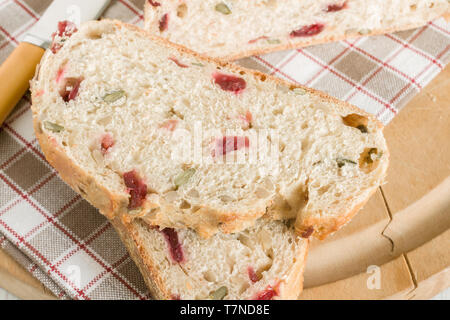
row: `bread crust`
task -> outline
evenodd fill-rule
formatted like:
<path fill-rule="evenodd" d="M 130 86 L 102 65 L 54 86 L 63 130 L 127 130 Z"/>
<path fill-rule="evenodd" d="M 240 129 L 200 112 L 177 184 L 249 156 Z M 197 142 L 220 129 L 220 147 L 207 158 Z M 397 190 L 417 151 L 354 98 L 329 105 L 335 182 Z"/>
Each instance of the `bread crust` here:
<path fill-rule="evenodd" d="M 103 186 L 90 174 L 75 164 L 64 151 L 62 147 L 53 142 L 51 138 L 42 131 L 39 119 L 39 97 L 34 89 L 37 79 L 31 81 L 33 120 L 37 138 L 48 161 L 59 173 L 62 179 L 74 190 L 79 193 L 102 213 L 111 220 L 119 217 L 125 222 L 136 217 L 144 217 L 151 210 L 144 210 L 136 216 L 131 216 L 128 212 L 128 195 L 112 193 Z M 372 115 L 346 102 L 339 100 L 319 91 L 289 82 L 261 72 L 244 68 L 229 62 L 204 56 L 188 49 L 151 34 L 133 25 L 129 25 L 116 20 L 103 20 L 121 28 L 129 28 L 158 43 L 207 62 L 214 63 L 222 67 L 226 67 L 235 72 L 244 72 L 249 75 L 259 78 L 269 79 L 282 86 L 300 88 L 307 92 L 335 105 L 337 110 L 343 113 L 357 113 L 365 116 L 378 125 L 379 130 L 383 131 L 383 124 Z M 240 231 L 252 225 L 255 220 L 265 214 L 265 210 L 257 210 L 246 215 L 237 215 L 233 212 L 214 212 L 215 218 L 211 219 L 209 208 L 205 208 L 205 215 L 199 217 L 204 224 L 195 221 L 190 225 L 184 227 L 194 228 L 203 237 L 207 238 L 217 232 L 232 233 Z M 344 212 L 338 217 L 327 217 L 304 219 L 298 217 L 298 230 L 302 230 L 303 226 L 308 226 L 314 223 L 315 230 L 314 235 L 322 240 L 352 218 L 357 212 L 356 207 L 348 212 Z M 154 225 L 165 225 L 166 221 L 159 215 L 147 215 L 144 220 Z M 148 201 L 143 207 L 152 208 L 155 204 Z M 358 206 L 361 207 L 368 200 L 370 195 Z M 383 175 L 384 175 L 389 161 L 385 162 Z M 50 54 L 48 51 L 43 60 Z M 376 190 L 375 186 L 370 194 Z M 163 215 L 171 213 L 162 212 Z"/>
<path fill-rule="evenodd" d="M 304 270 L 306 265 L 305 260 L 306 262 L 309 246 L 309 239 L 303 239 L 304 244 L 299 247 L 296 257 L 296 260 L 290 274 L 288 275 L 287 279 L 282 282 L 280 286 L 280 297 L 276 298 L 282 300 L 294 300 L 298 299 L 300 295 L 303 290 L 304 276 Z"/>
<path fill-rule="evenodd" d="M 118 233 L 122 241 L 125 245 L 132 259 L 135 263 L 143 276 L 144 280 L 152 295 L 152 299 L 163 300 L 171 300 L 174 298 L 170 292 L 169 288 L 167 288 L 158 271 L 157 267 L 153 262 L 153 260 L 149 257 L 141 244 L 142 242 L 136 229 L 132 227 L 132 222 L 128 222 L 116 217 L 109 221 Z"/>
<path fill-rule="evenodd" d="M 305 38 L 300 41 L 293 41 L 288 43 L 275 46 L 271 45 L 263 49 L 258 49 L 246 50 L 229 55 L 221 56 L 217 56 L 216 58 L 228 61 L 236 60 L 252 56 L 267 54 L 272 52 L 292 49 L 296 49 L 310 46 L 339 41 L 347 39 L 358 38 L 368 36 L 380 35 L 388 33 L 397 32 L 417 28 L 425 25 L 427 22 L 423 23 L 411 23 L 399 28 L 395 28 L 375 29 L 362 36 L 356 29 L 355 31 L 321 38 L 317 38 L 313 37 L 305 42 Z M 149 14 L 150 10 L 158 10 L 158 7 L 153 7 L 146 1 L 144 8 L 144 21 L 150 21 Z M 450 11 L 441 14 L 446 19 L 450 19 Z"/>
<path fill-rule="evenodd" d="M 301 235 L 308 231 L 312 227 L 314 233 L 310 234 L 320 240 L 324 240 L 330 235 L 337 231 L 351 220 L 367 202 L 370 197 L 375 193 L 377 189 L 373 189 L 370 193 L 368 197 L 356 205 L 351 210 L 344 212 L 341 215 L 325 218 L 314 216 L 299 217 L 296 221 L 295 225 L 295 229 L 297 234 Z"/>

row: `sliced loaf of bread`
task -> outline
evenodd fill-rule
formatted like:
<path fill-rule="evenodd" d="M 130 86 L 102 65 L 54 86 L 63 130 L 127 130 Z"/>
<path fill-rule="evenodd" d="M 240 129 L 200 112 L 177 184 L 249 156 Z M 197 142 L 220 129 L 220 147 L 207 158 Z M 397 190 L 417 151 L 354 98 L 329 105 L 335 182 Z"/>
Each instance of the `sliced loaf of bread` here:
<path fill-rule="evenodd" d="M 383 181 L 388 164 L 388 150 L 382 132 L 383 126 L 372 116 L 348 104 L 311 89 L 297 86 L 269 76 L 203 57 L 132 26 L 115 21 L 104 20 L 85 24 L 78 30 L 71 26 L 54 38 L 65 40 L 45 54 L 35 78 L 31 83 L 33 112 L 35 132 L 45 155 L 65 181 L 110 219 L 119 216 L 124 220 L 143 219 L 149 224 L 164 227 L 194 229 L 203 237 L 209 237 L 220 231 L 228 233 L 244 230 L 265 214 L 275 220 L 297 219 L 295 225 L 299 234 L 307 237 L 312 234 L 322 239 L 351 219 Z"/>
<path fill-rule="evenodd" d="M 355 37 L 398 31 L 421 26 L 449 11 L 449 4 L 447 0 L 251 0 L 147 0 L 145 10 L 145 26 L 148 31 L 201 53 L 226 59 L 235 59 L 258 54 Z"/>
<path fill-rule="evenodd" d="M 116 219 L 113 223 L 141 272 L 152 294 L 154 299 L 205 299 L 248 300 L 297 299 L 303 287 L 303 274 L 309 240 L 296 236 L 294 229 L 284 223 L 261 218 L 254 225 L 241 233 L 229 234 L 219 233 L 207 239 L 202 238 L 192 230 L 151 227 L 141 219 L 135 219 L 131 223 Z"/>

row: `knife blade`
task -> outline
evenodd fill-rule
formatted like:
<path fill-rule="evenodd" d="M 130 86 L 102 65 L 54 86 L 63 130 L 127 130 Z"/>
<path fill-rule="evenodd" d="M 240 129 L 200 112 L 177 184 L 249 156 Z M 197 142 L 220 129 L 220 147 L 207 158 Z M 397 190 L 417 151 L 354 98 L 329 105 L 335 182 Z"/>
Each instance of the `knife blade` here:
<path fill-rule="evenodd" d="M 110 0 L 55 0 L 48 8 L 44 14 L 40 19 L 30 30 L 25 36 L 23 41 L 47 49 L 52 41 L 52 35 L 57 28 L 58 21 L 67 20 L 73 22 L 78 26 L 83 22 L 91 20 L 96 20 L 106 8 L 109 4 Z"/>
<path fill-rule="evenodd" d="M 97 19 L 110 3 L 110 0 L 55 0 L 50 5 L 44 14 L 39 20 L 24 37 L 22 41 L 0 67 L 0 126 L 29 87 L 29 82 L 34 75 L 37 66 L 45 51 L 50 45 L 52 41 L 52 34 L 57 30 L 58 22 L 68 20 L 74 23 L 78 26 L 83 22 Z"/>

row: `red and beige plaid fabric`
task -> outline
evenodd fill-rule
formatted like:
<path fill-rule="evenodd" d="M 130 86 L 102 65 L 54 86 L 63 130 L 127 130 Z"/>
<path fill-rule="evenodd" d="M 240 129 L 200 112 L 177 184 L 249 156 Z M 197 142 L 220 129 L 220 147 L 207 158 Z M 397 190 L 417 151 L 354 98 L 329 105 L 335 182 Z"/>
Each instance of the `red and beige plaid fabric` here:
<path fill-rule="evenodd" d="M 146 299 L 150 297 L 137 268 L 128 255 L 111 225 L 92 207 L 60 180 L 54 170 L 47 164 L 34 135 L 31 122 L 30 98 L 27 94 L 20 102 L 0 130 L 0 246 L 30 271 L 56 295 L 61 298 L 90 299 Z M 238 61 L 242 65 L 325 91 L 376 115 L 386 125 L 411 98 L 442 70 L 450 58 L 450 25 L 441 19 L 418 29 L 383 36 L 369 37 L 254 57 Z M 52 0 L 0 0 L 0 63 L 4 60 L 18 43 L 23 35 L 39 18 Z M 142 10 L 144 0 L 118 0 L 113 2 L 103 16 L 142 25 Z"/>

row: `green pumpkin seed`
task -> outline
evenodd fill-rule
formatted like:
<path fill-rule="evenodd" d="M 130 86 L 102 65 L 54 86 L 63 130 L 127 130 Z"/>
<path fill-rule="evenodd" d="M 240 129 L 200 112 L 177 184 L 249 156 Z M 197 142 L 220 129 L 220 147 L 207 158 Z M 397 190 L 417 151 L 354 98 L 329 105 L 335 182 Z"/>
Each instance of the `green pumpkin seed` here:
<path fill-rule="evenodd" d="M 103 97 L 103 100 L 108 103 L 113 103 L 117 101 L 127 95 L 125 93 L 123 90 L 118 90 L 111 93 L 107 94 Z"/>
<path fill-rule="evenodd" d="M 267 42 L 270 44 L 279 44 L 281 41 L 278 39 L 267 39 Z"/>
<path fill-rule="evenodd" d="M 369 29 L 362 29 L 357 32 L 361 35 L 366 35 L 370 33 L 372 31 Z"/>
<path fill-rule="evenodd" d="M 189 180 L 195 173 L 196 170 L 194 168 L 190 168 L 181 173 L 174 179 L 174 183 L 177 189 L 182 185 L 186 184 Z"/>
<path fill-rule="evenodd" d="M 226 295 L 228 294 L 228 290 L 226 286 L 223 286 L 221 287 L 212 293 L 210 294 L 209 298 L 213 300 L 223 300 Z"/>
<path fill-rule="evenodd" d="M 141 209 L 139 208 L 140 209 L 136 209 L 128 211 L 128 214 L 133 215 L 137 215 L 141 213 Z"/>
<path fill-rule="evenodd" d="M 339 168 L 342 168 L 346 163 L 351 164 L 356 165 L 356 162 L 353 161 L 349 159 L 341 158 L 337 158 L 336 161 L 338 165 Z"/>
<path fill-rule="evenodd" d="M 220 3 L 215 6 L 215 10 L 225 15 L 231 14 L 231 10 L 229 8 L 225 3 L 222 2 Z"/>
<path fill-rule="evenodd" d="M 58 133 L 64 130 L 64 127 L 55 123 L 47 121 L 44 121 L 44 128 L 53 132 Z"/>
<path fill-rule="evenodd" d="M 203 67 L 206 66 L 200 63 L 193 62 L 192 65 L 199 66 L 199 67 Z"/>
<path fill-rule="evenodd" d="M 305 95 L 307 93 L 306 90 L 305 90 L 301 88 L 295 88 L 291 90 L 296 94 L 301 95 Z"/>
<path fill-rule="evenodd" d="M 349 28 L 351 29 L 347 29 L 345 32 L 346 35 L 353 34 L 357 32 L 357 29 L 353 28 Z"/>

